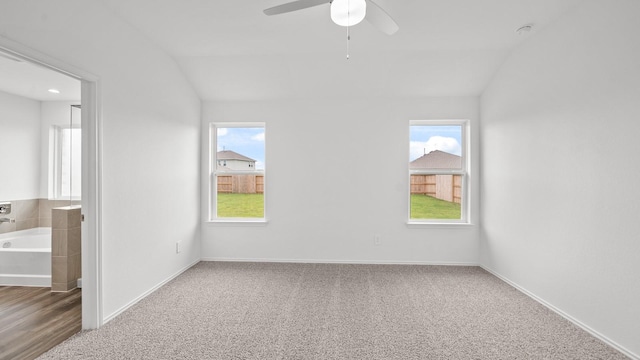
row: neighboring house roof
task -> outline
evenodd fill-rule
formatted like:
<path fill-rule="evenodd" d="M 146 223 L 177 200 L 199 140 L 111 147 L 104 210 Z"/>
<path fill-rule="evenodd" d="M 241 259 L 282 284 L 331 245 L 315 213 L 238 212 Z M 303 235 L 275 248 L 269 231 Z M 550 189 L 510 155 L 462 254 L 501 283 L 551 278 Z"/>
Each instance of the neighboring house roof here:
<path fill-rule="evenodd" d="M 438 150 L 434 150 L 410 162 L 410 169 L 460 169 L 462 165 L 460 156 L 452 154 Z"/>
<path fill-rule="evenodd" d="M 219 160 L 236 160 L 252 162 L 256 162 L 256 160 L 250 158 L 230 150 L 224 150 L 222 151 L 218 151 L 217 154 L 216 159 Z"/>

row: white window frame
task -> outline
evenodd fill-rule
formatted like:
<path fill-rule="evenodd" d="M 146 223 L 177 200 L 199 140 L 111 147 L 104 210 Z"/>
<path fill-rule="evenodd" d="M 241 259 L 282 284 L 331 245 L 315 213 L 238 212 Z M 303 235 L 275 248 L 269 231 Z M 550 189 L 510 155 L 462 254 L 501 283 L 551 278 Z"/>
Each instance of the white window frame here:
<path fill-rule="evenodd" d="M 267 181 L 266 170 L 257 170 L 217 171 L 217 128 L 262 128 L 265 133 L 265 165 L 266 163 L 266 122 L 212 122 L 209 128 L 209 155 L 210 159 L 209 166 L 209 222 L 216 223 L 267 223 L 267 196 L 266 185 Z M 255 174 L 263 176 L 263 195 L 264 199 L 263 208 L 263 218 L 239 218 L 217 217 L 217 177 L 219 174 L 232 175 L 236 174 L 247 175 Z"/>
<path fill-rule="evenodd" d="M 465 120 L 454 119 L 450 120 L 409 120 L 409 135 L 413 126 L 461 126 L 461 169 L 411 169 L 409 166 L 409 161 L 407 161 L 408 173 L 407 182 L 408 186 L 407 197 L 408 201 L 407 214 L 407 224 L 412 225 L 471 225 L 470 218 L 470 208 L 469 204 L 470 194 L 469 168 L 470 156 L 470 120 Z M 411 175 L 460 175 L 462 180 L 461 189 L 461 219 L 417 219 L 411 218 Z"/>
<path fill-rule="evenodd" d="M 77 124 L 73 124 L 71 125 L 52 125 L 49 134 L 49 160 L 48 193 L 48 198 L 51 200 L 81 200 L 81 195 L 63 194 L 64 191 L 62 186 L 63 180 L 62 157 L 63 153 L 62 132 L 66 130 L 76 130 L 81 129 L 81 125 Z M 77 169 L 72 167 L 70 171 L 81 173 L 81 169 Z M 81 186 L 81 184 L 77 184 L 76 186 Z"/>

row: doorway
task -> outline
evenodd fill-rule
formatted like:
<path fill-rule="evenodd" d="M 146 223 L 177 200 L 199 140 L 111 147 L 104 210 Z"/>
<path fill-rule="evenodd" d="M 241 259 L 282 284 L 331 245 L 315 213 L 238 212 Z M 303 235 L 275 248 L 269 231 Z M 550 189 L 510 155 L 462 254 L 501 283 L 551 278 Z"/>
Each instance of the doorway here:
<path fill-rule="evenodd" d="M 30 103 L 37 102 L 41 103 L 42 113 L 53 114 L 66 105 L 66 125 L 56 124 L 59 133 L 66 133 L 72 137 L 68 143 L 70 152 L 81 151 L 81 162 L 71 159 L 67 164 L 56 163 L 49 143 L 40 142 L 39 151 L 30 151 L 33 157 L 36 153 L 41 157 L 38 167 L 28 166 L 30 173 L 38 173 L 38 180 L 27 181 L 38 188 L 36 198 L 54 202 L 44 205 L 81 205 L 82 218 L 81 229 L 82 237 L 81 244 L 82 274 L 81 289 L 76 291 L 78 297 L 82 296 L 81 328 L 86 329 L 98 328 L 102 323 L 100 287 L 99 283 L 100 265 L 99 198 L 101 158 L 98 143 L 100 132 L 98 114 L 97 78 L 90 74 L 69 66 L 36 51 L 0 37 L 0 63 L 8 63 L 12 66 L 35 69 L 48 75 L 41 77 L 42 82 L 48 81 L 50 76 L 54 78 L 66 78 L 69 83 L 75 83 L 74 97 L 64 97 L 70 93 L 65 86 L 47 85 L 45 91 L 54 99 L 33 99 L 23 95 L 7 92 L 14 91 L 0 85 L 0 93 L 11 99 L 26 98 L 23 102 Z M 45 120 L 41 120 L 40 137 L 52 141 L 52 124 Z M 69 182 L 62 181 L 66 175 L 58 173 L 58 182 L 52 178 L 51 168 L 57 166 L 60 171 L 65 165 L 69 171 Z M 35 92 L 38 88 L 32 81 L 27 91 Z M 39 217 L 36 223 L 51 226 L 51 220 L 41 221 Z M 30 197 L 34 195 L 32 190 L 31 194 L 19 193 L 16 197 Z M 62 190 L 55 196 L 55 189 L 70 189 L 66 193 Z M 1 203 L 8 194 L 0 194 Z M 81 117 L 82 125 L 73 124 Z M 0 83 L 5 83 L 6 76 L 2 75 Z M 78 138 L 82 138 L 81 145 L 77 142 Z M 13 72 L 13 77 L 17 76 L 18 72 Z M 22 168 L 18 163 L 15 168 Z M 63 138 L 61 144 L 66 142 Z"/>

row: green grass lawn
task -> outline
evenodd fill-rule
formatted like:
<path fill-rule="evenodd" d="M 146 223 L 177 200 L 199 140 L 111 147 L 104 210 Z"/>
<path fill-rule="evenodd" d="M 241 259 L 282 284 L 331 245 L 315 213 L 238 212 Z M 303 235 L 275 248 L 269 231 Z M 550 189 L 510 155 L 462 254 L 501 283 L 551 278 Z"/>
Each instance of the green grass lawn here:
<path fill-rule="evenodd" d="M 218 193 L 217 216 L 221 218 L 264 218 L 264 194 L 232 194 Z M 461 219 L 461 205 L 437 199 L 429 196 L 421 195 L 411 195 L 411 219 Z"/>
<path fill-rule="evenodd" d="M 411 210 L 410 219 L 461 219 L 461 205 L 455 203 L 442 200 L 430 196 L 415 194 L 411 194 Z"/>
<path fill-rule="evenodd" d="M 219 193 L 217 196 L 217 216 L 223 218 L 264 218 L 264 194 L 237 194 Z"/>

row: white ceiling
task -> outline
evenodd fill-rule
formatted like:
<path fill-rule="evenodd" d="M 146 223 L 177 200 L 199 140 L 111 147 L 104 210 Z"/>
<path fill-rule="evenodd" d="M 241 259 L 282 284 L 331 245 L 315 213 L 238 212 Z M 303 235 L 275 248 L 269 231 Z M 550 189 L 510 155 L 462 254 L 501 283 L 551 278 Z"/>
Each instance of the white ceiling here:
<path fill-rule="evenodd" d="M 350 96 L 373 97 L 405 97 L 479 95 L 513 48 L 583 0 L 374 0 L 399 23 L 400 30 L 393 36 L 385 35 L 365 21 L 351 28 L 350 60 L 346 61 L 346 30 L 330 22 L 329 4 L 276 16 L 265 16 L 262 10 L 291 0 L 236 1 L 232 0 L 100 0 L 172 55 L 202 98 L 206 100 L 260 100 L 277 98 L 340 97 Z M 514 30 L 527 23 L 535 23 L 534 31 L 526 35 L 518 35 Z"/>
<path fill-rule="evenodd" d="M 81 86 L 80 81 L 52 70 L 24 61 L 5 53 L 0 52 L 0 90 L 8 93 L 40 101 L 79 101 L 81 96 Z M 50 89 L 56 89 L 60 91 L 59 95 L 47 91 Z"/>
<path fill-rule="evenodd" d="M 329 17 L 329 4 L 280 15 L 266 16 L 261 10 L 292 0 L 233 1 L 229 0 L 101 0 L 122 17 L 141 30 L 173 56 L 215 56 L 333 52 L 340 58 L 345 53 L 345 28 L 333 24 Z M 522 24 L 532 22 L 542 27 L 583 0 L 374 0 L 393 17 L 400 26 L 399 32 L 391 36 L 381 33 L 366 22 L 353 26 L 352 41 L 354 51 L 359 48 L 371 51 L 406 51 L 496 49 L 515 46 L 521 39 L 514 32 Z"/>
<path fill-rule="evenodd" d="M 265 16 L 262 10 L 291 0 L 262 0 L 256 1 L 218 0 L 98 0 L 144 34 L 173 57 L 203 100 L 256 100 L 298 98 L 367 97 L 406 97 L 479 95 L 513 48 L 584 0 L 374 0 L 399 23 L 400 30 L 393 36 L 385 35 L 365 21 L 351 29 L 350 60 L 346 60 L 346 30 L 330 22 L 329 4 L 276 16 Z M 518 35 L 514 30 L 527 23 L 535 24 L 534 31 L 525 35 Z"/>

